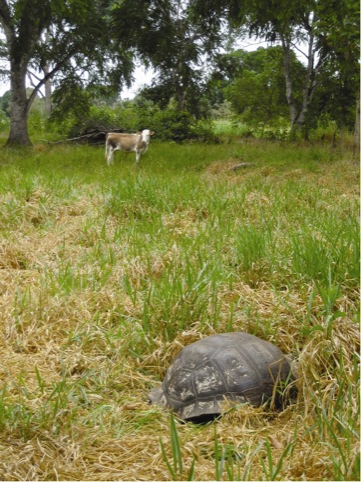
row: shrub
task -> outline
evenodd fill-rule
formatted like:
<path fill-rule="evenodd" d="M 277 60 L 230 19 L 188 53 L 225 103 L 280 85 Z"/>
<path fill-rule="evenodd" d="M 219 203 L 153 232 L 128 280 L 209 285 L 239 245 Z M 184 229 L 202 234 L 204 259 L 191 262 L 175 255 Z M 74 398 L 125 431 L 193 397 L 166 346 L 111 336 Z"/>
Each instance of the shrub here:
<path fill-rule="evenodd" d="M 3 132 L 8 129 L 10 123 L 9 121 L 9 117 L 7 116 L 3 110 L 0 110 L 0 132 Z"/>
<path fill-rule="evenodd" d="M 153 128 L 157 133 L 157 137 L 161 140 L 172 140 L 177 142 L 181 142 L 187 139 L 192 139 L 194 135 L 192 131 L 192 120 L 191 115 L 187 112 L 178 110 L 172 107 L 169 107 L 164 110 L 160 111 L 154 116 L 153 123 Z"/>
<path fill-rule="evenodd" d="M 331 143 L 335 143 L 336 136 L 339 130 L 336 121 L 332 120 L 328 114 L 325 114 L 318 119 L 316 128 L 311 130 L 309 137 L 310 137 L 310 140 L 328 140 L 333 142 Z"/>
<path fill-rule="evenodd" d="M 180 111 L 174 106 L 170 105 L 169 107 L 156 113 L 152 121 L 152 129 L 155 130 L 158 139 L 163 140 L 172 140 L 180 143 L 186 141 L 200 141 L 207 142 L 216 140 L 216 137 L 213 131 L 213 124 L 209 121 L 196 121 L 187 111 Z"/>
<path fill-rule="evenodd" d="M 151 101 L 139 97 L 132 101 L 120 102 L 113 107 L 105 105 L 91 105 L 88 112 L 84 111 L 81 115 L 72 114 L 57 122 L 58 130 L 64 133 L 71 138 L 77 137 L 95 130 L 106 132 L 113 130 L 136 132 L 148 128 L 155 131 L 158 139 L 164 141 L 182 142 L 187 140 L 208 142 L 217 140 L 213 131 L 213 124 L 207 120 L 197 121 L 187 111 L 180 111 L 172 103 L 166 108 L 162 110 Z"/>

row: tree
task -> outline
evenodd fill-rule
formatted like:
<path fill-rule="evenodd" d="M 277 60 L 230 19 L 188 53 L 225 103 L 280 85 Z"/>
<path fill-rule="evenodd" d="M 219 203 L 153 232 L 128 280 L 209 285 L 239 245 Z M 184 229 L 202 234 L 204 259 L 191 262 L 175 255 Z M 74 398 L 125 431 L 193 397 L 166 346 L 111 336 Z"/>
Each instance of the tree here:
<path fill-rule="evenodd" d="M 279 42 L 282 47 L 286 94 L 289 108 L 290 121 L 293 129 L 299 129 L 306 123 L 315 92 L 319 85 L 322 77 L 321 72 L 324 65 L 330 57 L 340 57 L 341 50 L 347 51 L 347 55 L 343 55 L 344 63 L 339 63 L 337 67 L 346 72 L 350 69 L 354 71 L 354 65 L 358 62 L 359 50 L 355 45 L 355 39 L 358 35 L 359 29 L 356 0 L 284 0 L 227 0 L 221 3 L 214 0 L 192 0 L 192 6 L 196 13 L 203 18 L 208 25 L 219 25 L 221 17 L 226 18 L 231 26 L 246 27 L 249 34 L 273 42 Z M 297 50 L 301 50 L 301 45 L 307 45 L 305 54 L 306 66 L 302 90 L 302 104 L 297 108 L 294 88 L 295 74 L 292 70 L 291 55 Z M 352 49 L 344 45 L 351 39 Z"/>
<path fill-rule="evenodd" d="M 312 30 L 309 25 L 312 18 L 308 4 L 312 2 L 307 0 L 292 1 L 288 0 L 244 0 L 240 2 L 233 0 L 227 0 L 218 7 L 219 12 L 226 16 L 231 26 L 243 26 L 247 27 L 249 34 L 273 42 L 280 41 L 283 52 L 283 64 L 285 80 L 285 86 L 291 125 L 292 129 L 303 125 L 316 85 L 314 77 L 314 54 Z M 296 106 L 291 65 L 291 54 L 293 44 L 299 39 L 305 40 L 308 35 L 307 69 L 303 89 L 303 102 L 298 110 Z M 207 17 L 209 8 L 215 8 L 215 0 L 194 0 L 193 4 L 195 9 L 201 9 L 211 23 L 215 21 L 214 13 Z"/>
<path fill-rule="evenodd" d="M 27 121 L 30 107 L 39 90 L 51 79 L 56 79 L 59 84 L 66 81 L 68 85 L 95 84 L 101 80 L 119 84 L 123 78 L 129 79 L 132 68 L 132 63 L 129 54 L 123 51 L 120 44 L 114 45 L 108 35 L 108 19 L 107 12 L 112 2 L 104 0 L 0 0 L 0 25 L 5 35 L 5 40 L 2 44 L 2 50 L 6 55 L 10 65 L 11 104 L 10 109 L 10 134 L 6 145 L 27 145 L 31 144 L 28 134 Z M 29 69 L 41 74 L 29 98 L 26 93 L 26 76 Z"/>
<path fill-rule="evenodd" d="M 266 49 L 262 47 L 253 52 L 238 51 L 231 54 L 226 54 L 227 62 L 222 61 L 219 63 L 231 67 L 233 74 L 228 81 L 228 86 L 223 87 L 226 99 L 230 101 L 234 111 L 249 125 L 276 125 L 280 120 L 288 118 L 288 107 L 285 90 L 285 79 L 283 73 L 283 55 L 281 47 L 271 47 Z M 298 79 L 302 78 L 305 69 L 293 54 L 291 61 L 293 71 L 298 72 Z M 217 72 L 217 77 L 223 74 L 220 68 Z M 296 98 L 296 103 L 300 104 L 302 99 Z"/>
<path fill-rule="evenodd" d="M 341 128 L 348 125 L 350 98 L 354 105 L 354 113 L 355 118 L 354 129 L 354 150 L 359 154 L 360 138 L 360 68 L 359 64 L 360 52 L 360 28 L 359 3 L 354 0 L 323 0 L 318 6 L 319 14 L 315 29 L 320 56 L 326 69 L 333 72 L 333 76 L 337 83 L 341 101 L 338 106 L 339 116 L 337 120 Z"/>
<path fill-rule="evenodd" d="M 164 106 L 174 96 L 179 110 L 187 110 L 197 116 L 197 110 L 202 93 L 205 57 L 213 52 L 213 47 L 220 41 L 221 37 L 219 30 L 210 28 L 205 33 L 205 25 L 196 17 L 191 15 L 189 8 L 189 1 L 163 0 L 125 0 L 116 4 L 112 10 L 114 34 L 131 50 L 136 54 L 147 64 L 151 64 L 158 74 L 157 82 L 144 93 L 147 97 L 154 100 L 159 99 Z"/>

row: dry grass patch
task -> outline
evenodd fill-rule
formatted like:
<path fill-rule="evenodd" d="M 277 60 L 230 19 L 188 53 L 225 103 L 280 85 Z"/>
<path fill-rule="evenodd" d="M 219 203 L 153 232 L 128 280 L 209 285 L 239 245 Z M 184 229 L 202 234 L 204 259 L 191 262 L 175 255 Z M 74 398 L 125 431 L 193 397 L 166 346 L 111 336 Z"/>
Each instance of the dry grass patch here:
<path fill-rule="evenodd" d="M 26 167 L 26 184 L 22 185 L 23 159 L 3 171 L 10 188 L 1 192 L 0 227 L 4 236 L 0 242 L 0 347 L 2 358 L 0 373 L 0 480 L 185 480 L 193 473 L 193 480 L 359 480 L 358 281 L 353 270 L 354 238 L 347 231 L 358 213 L 356 166 L 349 163 L 340 164 L 287 167 L 279 161 L 268 165 L 250 151 L 250 160 L 261 164 L 251 170 L 228 171 L 239 162 L 225 146 L 224 159 L 192 173 L 173 167 L 170 173 L 156 162 L 156 145 L 153 155 L 140 171 L 125 170 L 124 164 L 106 172 L 96 164 L 97 151 L 76 150 L 66 149 L 69 173 L 61 168 L 58 156 L 46 172 L 53 155 L 64 157 L 64 151 L 37 152 L 36 168 Z M 298 396 L 282 413 L 244 406 L 230 408 L 221 419 L 207 426 L 174 423 L 168 411 L 148 404 L 147 393 L 160 382 L 173 359 L 184 346 L 212 333 L 244 330 L 274 343 L 298 362 Z M 87 162 L 93 162 L 94 180 L 90 176 Z M 307 250 L 307 242 L 314 235 L 314 244 Z M 313 248 L 322 248 L 313 258 Z"/>

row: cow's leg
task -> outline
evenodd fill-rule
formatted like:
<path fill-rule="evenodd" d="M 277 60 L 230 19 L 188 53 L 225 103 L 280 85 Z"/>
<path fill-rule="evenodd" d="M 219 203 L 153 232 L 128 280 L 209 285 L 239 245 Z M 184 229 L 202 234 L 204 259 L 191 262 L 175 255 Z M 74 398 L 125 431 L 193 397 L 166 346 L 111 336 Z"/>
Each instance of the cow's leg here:
<path fill-rule="evenodd" d="M 141 153 L 141 151 L 137 149 L 136 148 L 135 154 L 136 152 L 136 164 L 139 164 Z"/>
<path fill-rule="evenodd" d="M 109 167 L 112 163 L 113 165 L 114 155 L 114 150 L 112 146 L 108 146 L 107 151 L 107 163 Z"/>

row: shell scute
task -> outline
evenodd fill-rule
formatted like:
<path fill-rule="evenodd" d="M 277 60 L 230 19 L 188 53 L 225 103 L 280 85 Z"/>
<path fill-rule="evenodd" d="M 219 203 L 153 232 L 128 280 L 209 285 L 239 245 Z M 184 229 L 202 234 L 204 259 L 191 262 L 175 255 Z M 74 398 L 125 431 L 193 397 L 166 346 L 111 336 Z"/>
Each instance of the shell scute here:
<path fill-rule="evenodd" d="M 180 369 L 179 371 L 174 372 L 168 381 L 167 388 L 167 393 L 169 397 L 175 400 L 178 400 L 182 402 L 186 402 L 195 398 L 196 396 L 196 392 L 193 387 L 192 381 L 193 375 L 192 371 Z"/>
<path fill-rule="evenodd" d="M 221 392 L 223 393 L 227 391 L 227 386 L 224 379 L 222 372 L 218 369 L 217 365 L 213 364 L 210 359 L 209 362 L 198 368 L 196 376 L 194 374 L 194 384 L 196 388 L 196 393 L 199 398 L 205 398 L 212 397 L 215 392 Z"/>

